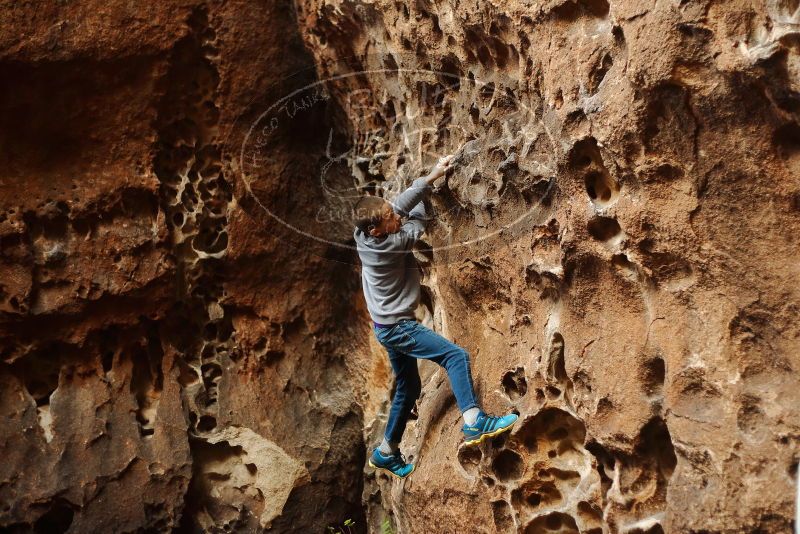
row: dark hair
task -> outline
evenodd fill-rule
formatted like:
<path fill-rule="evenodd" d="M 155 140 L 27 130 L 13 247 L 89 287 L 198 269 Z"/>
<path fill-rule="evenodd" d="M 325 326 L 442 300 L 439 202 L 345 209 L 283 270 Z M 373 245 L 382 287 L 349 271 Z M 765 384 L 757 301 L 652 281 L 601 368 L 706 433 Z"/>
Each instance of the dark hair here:
<path fill-rule="evenodd" d="M 382 216 L 383 207 L 386 201 L 383 198 L 375 196 L 364 196 L 356 202 L 353 208 L 353 223 L 358 229 L 366 235 L 369 235 L 370 226 L 374 226 L 378 224 Z"/>

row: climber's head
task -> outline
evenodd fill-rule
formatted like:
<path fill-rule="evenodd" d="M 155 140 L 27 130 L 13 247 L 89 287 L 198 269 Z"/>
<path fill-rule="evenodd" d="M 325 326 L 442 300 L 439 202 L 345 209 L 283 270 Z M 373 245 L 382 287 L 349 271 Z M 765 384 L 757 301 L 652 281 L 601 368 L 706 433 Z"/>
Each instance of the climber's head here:
<path fill-rule="evenodd" d="M 364 196 L 355 205 L 353 211 L 353 221 L 356 227 L 366 234 L 377 237 L 398 232 L 401 227 L 401 217 L 393 209 L 390 203 L 380 197 L 374 196 Z"/>

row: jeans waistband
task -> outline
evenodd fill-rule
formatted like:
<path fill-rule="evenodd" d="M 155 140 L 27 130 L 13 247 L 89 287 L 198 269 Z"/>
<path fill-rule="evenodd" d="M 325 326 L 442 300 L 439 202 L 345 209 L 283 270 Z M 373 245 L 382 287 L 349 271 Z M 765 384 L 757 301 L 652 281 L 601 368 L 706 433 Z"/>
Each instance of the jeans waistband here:
<path fill-rule="evenodd" d="M 389 324 L 383 324 L 372 321 L 373 323 L 376 327 L 385 328 L 389 328 L 394 327 L 394 326 L 403 322 L 416 322 L 414 319 L 404 318 L 402 319 L 401 319 L 395 323 Z"/>

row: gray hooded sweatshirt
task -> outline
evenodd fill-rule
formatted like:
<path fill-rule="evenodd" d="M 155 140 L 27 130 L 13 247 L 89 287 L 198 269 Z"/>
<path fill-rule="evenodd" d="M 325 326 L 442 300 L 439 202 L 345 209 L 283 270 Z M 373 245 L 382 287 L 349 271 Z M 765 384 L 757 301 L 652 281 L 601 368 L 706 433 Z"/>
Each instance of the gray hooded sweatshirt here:
<path fill-rule="evenodd" d="M 389 201 L 395 212 L 408 218 L 397 233 L 376 237 L 365 234 L 356 227 L 354 237 L 362 268 L 362 285 L 368 310 L 373 321 L 382 324 L 393 324 L 402 319 L 415 319 L 414 312 L 419 302 L 420 290 L 420 274 L 416 259 L 411 251 L 413 244 L 423 235 L 428 220 L 423 200 L 432 189 L 423 178 L 418 178 L 404 191 L 393 200 Z"/>

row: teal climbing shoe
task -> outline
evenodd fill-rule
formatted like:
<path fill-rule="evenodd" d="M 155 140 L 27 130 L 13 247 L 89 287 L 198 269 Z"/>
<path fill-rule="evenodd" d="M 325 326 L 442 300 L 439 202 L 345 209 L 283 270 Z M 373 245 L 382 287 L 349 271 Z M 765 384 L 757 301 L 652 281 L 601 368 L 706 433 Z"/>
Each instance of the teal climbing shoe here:
<path fill-rule="evenodd" d="M 498 435 L 511 429 L 511 428 L 518 418 L 517 414 L 512 413 L 501 417 L 489 415 L 481 411 L 478 415 L 477 419 L 474 425 L 468 425 L 465 423 L 462 427 L 462 431 L 465 436 L 465 445 L 473 445 L 481 443 L 486 438 Z"/>
<path fill-rule="evenodd" d="M 394 476 L 401 479 L 406 477 L 414 471 L 415 465 L 406 463 L 404 456 L 397 450 L 393 455 L 384 455 L 376 446 L 368 462 L 371 467 L 384 470 L 390 473 Z"/>

